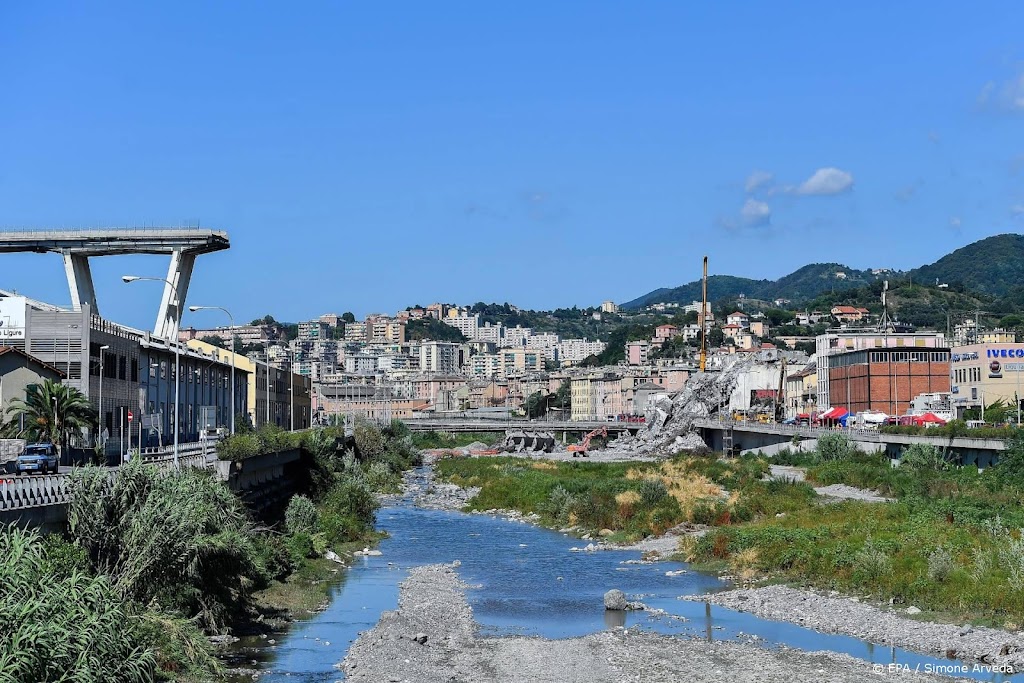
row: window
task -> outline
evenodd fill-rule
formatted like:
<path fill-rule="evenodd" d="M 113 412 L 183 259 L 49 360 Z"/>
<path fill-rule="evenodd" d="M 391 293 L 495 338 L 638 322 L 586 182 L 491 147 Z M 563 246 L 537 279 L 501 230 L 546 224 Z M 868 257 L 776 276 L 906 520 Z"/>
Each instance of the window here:
<path fill-rule="evenodd" d="M 118 356 L 118 379 L 123 380 L 127 379 L 127 358 L 124 356 Z"/>
<path fill-rule="evenodd" d="M 133 382 L 139 382 L 139 362 L 137 358 L 132 358 L 130 365 L 130 380 Z"/>

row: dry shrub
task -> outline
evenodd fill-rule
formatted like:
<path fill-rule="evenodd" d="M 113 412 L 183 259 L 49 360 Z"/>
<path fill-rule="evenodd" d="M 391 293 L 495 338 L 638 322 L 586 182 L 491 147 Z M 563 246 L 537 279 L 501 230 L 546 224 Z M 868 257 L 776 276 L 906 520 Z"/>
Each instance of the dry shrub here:
<path fill-rule="evenodd" d="M 756 566 L 759 560 L 759 555 L 756 548 L 748 548 L 732 555 L 730 559 L 730 567 L 737 572 L 741 572 L 745 570 L 753 570 Z"/>
<path fill-rule="evenodd" d="M 567 521 L 568 525 L 573 527 L 577 525 L 579 520 L 575 512 L 570 512 L 567 517 Z"/>
<path fill-rule="evenodd" d="M 718 534 L 714 539 L 712 550 L 713 557 L 720 559 L 726 559 L 729 555 L 728 544 L 729 540 L 728 537 L 723 534 Z"/>
<path fill-rule="evenodd" d="M 678 541 L 677 550 L 683 557 L 685 562 L 692 562 L 696 559 L 696 555 L 695 551 L 698 539 L 696 536 L 690 535 L 685 535 L 680 537 Z"/>
<path fill-rule="evenodd" d="M 629 490 L 616 495 L 615 500 L 618 506 L 618 515 L 624 520 L 630 519 L 633 515 L 635 506 L 641 499 L 640 494 L 634 490 Z"/>
<path fill-rule="evenodd" d="M 531 468 L 536 470 L 547 471 L 557 470 L 558 466 L 551 462 L 541 461 L 531 463 Z"/>
<path fill-rule="evenodd" d="M 721 498 L 722 489 L 704 476 L 691 472 L 688 468 L 688 460 L 662 462 L 657 471 L 646 471 L 634 468 L 627 471 L 626 478 L 632 480 L 638 480 L 647 478 L 658 479 L 664 484 L 668 492 L 678 503 L 686 519 L 692 521 L 694 509 L 701 503 L 708 500 L 717 500 Z"/>

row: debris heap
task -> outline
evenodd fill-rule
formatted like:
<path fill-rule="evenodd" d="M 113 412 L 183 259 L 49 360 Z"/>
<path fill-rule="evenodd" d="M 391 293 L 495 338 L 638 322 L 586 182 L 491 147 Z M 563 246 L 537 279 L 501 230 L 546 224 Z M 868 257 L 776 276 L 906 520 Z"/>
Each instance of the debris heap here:
<path fill-rule="evenodd" d="M 644 427 L 632 438 L 623 437 L 614 444 L 632 452 L 645 454 L 663 452 L 667 454 L 681 450 L 706 451 L 707 446 L 694 427 L 694 419 L 712 417 L 729 408 L 730 398 L 736 387 L 739 377 L 752 368 L 756 361 L 752 358 L 733 357 L 725 360 L 720 371 L 697 373 L 688 379 L 684 388 L 675 395 L 661 398 L 649 404 L 646 411 Z"/>

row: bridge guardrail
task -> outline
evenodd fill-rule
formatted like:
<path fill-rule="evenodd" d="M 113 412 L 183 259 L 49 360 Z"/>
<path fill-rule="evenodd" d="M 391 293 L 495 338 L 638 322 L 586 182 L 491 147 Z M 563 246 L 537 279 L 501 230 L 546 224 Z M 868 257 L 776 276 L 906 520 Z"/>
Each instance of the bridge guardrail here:
<path fill-rule="evenodd" d="M 61 505 L 70 502 L 70 478 L 68 474 L 54 475 L 0 475 L 0 511 L 6 511 L 53 505 Z M 203 444 L 179 444 L 179 466 L 203 469 L 209 468 L 212 462 L 207 455 L 216 453 L 211 445 L 207 447 L 207 454 L 203 454 Z M 171 452 L 163 453 L 156 457 L 143 457 L 145 464 L 152 464 L 162 468 L 174 467 L 173 448 Z M 117 468 L 110 469 L 111 476 L 116 476 Z"/>

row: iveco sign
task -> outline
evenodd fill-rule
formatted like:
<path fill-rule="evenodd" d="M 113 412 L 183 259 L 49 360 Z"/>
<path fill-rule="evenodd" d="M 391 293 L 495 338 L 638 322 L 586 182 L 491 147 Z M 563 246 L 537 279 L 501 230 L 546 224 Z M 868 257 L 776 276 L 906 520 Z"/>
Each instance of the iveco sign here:
<path fill-rule="evenodd" d="M 1024 347 L 1020 348 L 1002 349 L 986 349 L 986 358 L 1024 358 Z"/>

